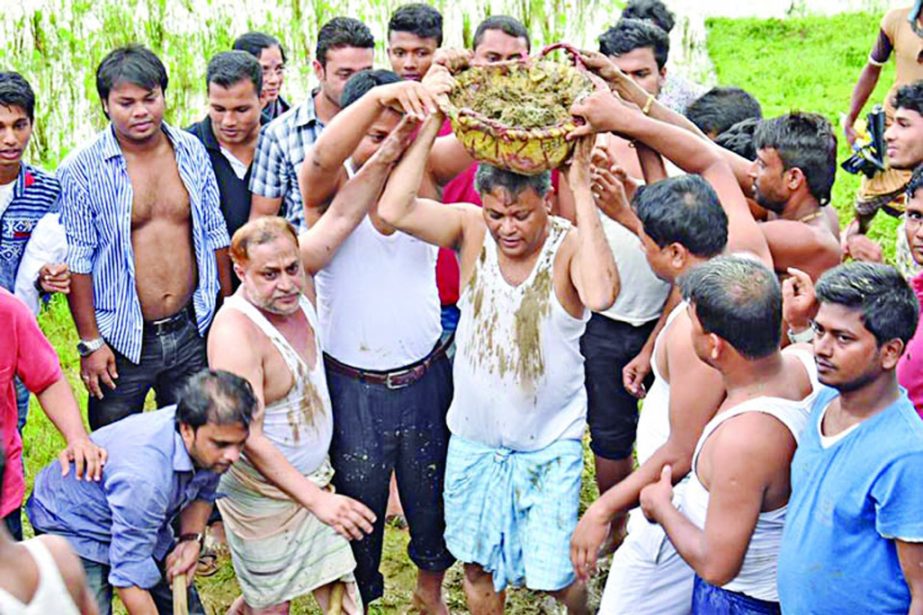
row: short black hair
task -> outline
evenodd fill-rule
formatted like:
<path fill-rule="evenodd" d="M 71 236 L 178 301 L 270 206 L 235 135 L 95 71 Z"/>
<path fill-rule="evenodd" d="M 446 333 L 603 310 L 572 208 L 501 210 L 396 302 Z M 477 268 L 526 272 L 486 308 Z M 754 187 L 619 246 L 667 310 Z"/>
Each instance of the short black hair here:
<path fill-rule="evenodd" d="M 756 159 L 756 150 L 753 137 L 755 131 L 761 120 L 754 118 L 750 118 L 739 122 L 719 134 L 715 139 L 715 143 L 720 146 L 733 152 L 746 159 L 752 161 Z"/>
<path fill-rule="evenodd" d="M 442 45 L 443 35 L 443 18 L 440 12 L 430 5 L 421 3 L 410 3 L 398 7 L 392 14 L 388 24 L 388 39 L 393 32 L 406 32 L 423 39 L 432 38 L 436 40 L 438 46 Z"/>
<path fill-rule="evenodd" d="M 549 171 L 544 171 L 538 174 L 529 176 L 520 174 L 498 167 L 480 162 L 477 168 L 474 183 L 475 190 L 481 195 L 492 193 L 495 188 L 499 187 L 504 189 L 514 199 L 527 188 L 532 188 L 540 197 L 544 197 L 551 190 L 551 175 Z"/>
<path fill-rule="evenodd" d="M 270 35 L 260 32 L 252 31 L 239 36 L 232 45 L 232 49 L 246 52 L 258 59 L 264 49 L 275 47 L 279 47 L 283 62 L 287 61 L 285 51 L 278 39 Z"/>
<path fill-rule="evenodd" d="M 227 371 L 208 369 L 203 369 L 189 378 L 182 390 L 177 403 L 175 419 L 177 430 L 181 424 L 187 424 L 195 430 L 208 423 L 223 425 L 240 424 L 248 428 L 258 404 L 256 397 L 250 384 L 247 380 Z"/>
<path fill-rule="evenodd" d="M 719 87 L 713 88 L 698 98 L 687 107 L 685 115 L 694 124 L 706 134 L 718 135 L 741 121 L 753 118 L 762 119 L 762 111 L 760 103 L 749 92 L 737 87 Z"/>
<path fill-rule="evenodd" d="M 899 339 L 906 345 L 915 333 L 919 316 L 920 307 L 913 291 L 903 276 L 893 267 L 885 264 L 861 262 L 850 262 L 828 270 L 818 280 L 815 290 L 819 303 L 830 303 L 861 311 L 863 324 L 875 337 L 879 347 L 892 340 Z"/>
<path fill-rule="evenodd" d="M 487 18 L 480 23 L 476 29 L 474 36 L 473 49 L 476 49 L 482 42 L 485 33 L 490 30 L 499 30 L 511 37 L 525 39 L 527 51 L 531 51 L 531 40 L 528 31 L 522 22 L 513 17 L 505 15 L 494 15 Z"/>
<path fill-rule="evenodd" d="M 262 89 L 262 68 L 256 58 L 248 52 L 240 50 L 219 52 L 208 62 L 206 78 L 206 87 L 213 83 L 227 89 L 243 80 L 249 80 L 254 86 L 257 96 L 259 96 Z"/>
<path fill-rule="evenodd" d="M 347 81 L 342 92 L 340 100 L 340 108 L 344 109 L 359 99 L 372 89 L 380 85 L 384 85 L 400 81 L 400 77 L 392 71 L 383 69 L 367 69 L 353 74 Z"/>
<path fill-rule="evenodd" d="M 923 79 L 900 87 L 895 94 L 893 100 L 895 109 L 903 108 L 917 112 L 919 114 L 923 115 Z"/>
<path fill-rule="evenodd" d="M 908 183 L 905 190 L 906 196 L 908 200 L 913 198 L 918 190 L 923 189 L 923 163 L 914 169 L 911 178 Z"/>
<path fill-rule="evenodd" d="M 740 255 L 728 255 L 713 258 L 694 267 L 678 280 L 684 298 L 694 306 L 696 316 L 706 333 L 713 333 L 725 340 L 746 359 L 753 360 L 765 358 L 780 348 L 782 320 L 782 299 L 781 288 L 774 272 L 756 259 Z"/>
<path fill-rule="evenodd" d="M 639 19 L 651 21 L 666 32 L 671 32 L 675 24 L 675 16 L 664 4 L 661 0 L 629 0 L 621 14 L 621 19 Z"/>
<path fill-rule="evenodd" d="M 652 49 L 659 69 L 663 69 L 668 59 L 670 44 L 669 37 L 663 29 L 651 22 L 638 19 L 621 19 L 599 37 L 599 51 L 607 56 L 619 56 L 640 48 L 648 48 Z"/>
<path fill-rule="evenodd" d="M 757 150 L 768 148 L 776 150 L 785 169 L 798 168 L 804 173 L 810 192 L 821 205 L 829 204 L 837 167 L 836 158 L 837 139 L 830 122 L 822 116 L 816 113 L 794 112 L 775 118 L 761 121 L 754 134 L 754 145 Z"/>
<path fill-rule="evenodd" d="M 643 225 L 644 231 L 661 249 L 676 242 L 685 247 L 692 254 L 702 258 L 709 258 L 720 254 L 726 247 L 728 235 L 728 219 L 713 188 L 699 175 L 690 174 L 666 179 L 640 188 L 635 194 L 632 204 Z"/>
<path fill-rule="evenodd" d="M 326 66 L 328 51 L 344 47 L 351 47 L 367 49 L 374 49 L 374 37 L 368 27 L 361 21 L 352 17 L 339 16 L 333 18 L 321 27 L 318 36 L 315 52 L 315 58 L 322 66 Z"/>
<path fill-rule="evenodd" d="M 17 72 L 10 71 L 8 72 L 0 72 L 0 106 L 11 107 L 18 107 L 23 110 L 31 122 L 34 122 L 35 95 L 28 81 Z"/>
<path fill-rule="evenodd" d="M 120 83 L 129 83 L 150 91 L 159 87 L 164 94 L 167 90 L 168 80 L 166 68 L 160 59 L 149 49 L 140 45 L 134 44 L 115 49 L 106 55 L 99 65 L 96 74 L 96 83 L 97 91 L 101 101 L 107 101 L 111 90 Z"/>

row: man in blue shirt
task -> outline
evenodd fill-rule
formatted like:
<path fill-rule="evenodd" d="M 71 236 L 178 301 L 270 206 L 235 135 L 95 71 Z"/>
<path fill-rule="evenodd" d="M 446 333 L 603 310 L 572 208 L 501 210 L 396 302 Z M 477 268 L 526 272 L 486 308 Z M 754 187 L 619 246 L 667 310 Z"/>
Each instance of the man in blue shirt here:
<path fill-rule="evenodd" d="M 68 246 L 67 261 L 73 276 L 68 302 L 80 337 L 81 376 L 90 394 L 88 413 L 93 430 L 141 410 L 148 391 L 154 387 L 159 408 L 174 403 L 183 381 L 207 365 L 204 336 L 214 314 L 219 291 L 226 296 L 231 292 L 228 232 L 219 205 L 219 191 L 206 149 L 195 137 L 163 122 L 167 76 L 164 65 L 150 50 L 136 45 L 114 50 L 103 59 L 97 70 L 97 91 L 110 124 L 95 139 L 63 162 L 58 172 L 62 187 L 62 222 L 66 230 Z"/>
<path fill-rule="evenodd" d="M 27 244 L 37 224 L 45 215 L 58 209 L 60 186 L 56 178 L 39 168 L 25 163 L 22 158 L 33 133 L 35 98 L 31 85 L 19 74 L 14 72 L 0 72 L 0 286 L 12 292 Z M 38 272 L 38 278 L 31 280 L 42 293 L 68 292 L 71 277 L 65 263 L 45 263 Z M 24 426 L 28 408 L 29 392 L 17 379 L 16 384 L 19 430 Z"/>
<path fill-rule="evenodd" d="M 902 276 L 890 266 L 855 262 L 827 271 L 817 283 L 816 294 L 819 305 L 814 321 L 814 349 L 820 382 L 825 385 L 816 399 L 792 463 L 791 490 L 778 567 L 778 590 L 783 613 L 923 613 L 923 426 L 904 390 L 897 383 L 895 367 L 916 327 L 919 308 L 914 294 Z M 787 282 L 789 307 L 794 297 L 806 304 L 813 304 L 810 285 Z"/>
<path fill-rule="evenodd" d="M 72 474 L 63 477 L 57 461 L 45 468 L 35 479 L 33 493 L 27 505 L 28 516 L 37 533 L 61 535 L 68 539 L 82 560 L 91 590 L 103 614 L 110 613 L 113 586 L 130 613 L 170 612 L 171 599 L 170 583 L 175 575 L 184 574 L 193 579 L 205 525 L 212 508 L 219 476 L 238 459 L 249 432 L 249 423 L 258 403 L 248 382 L 228 372 L 204 370 L 190 379 L 176 406 L 133 416 L 94 432 L 92 440 L 110 452 L 101 482 L 79 481 Z M 193 589 L 189 598 L 195 612 L 204 613 Z M 174 538 L 173 521 L 178 515 L 179 536 Z"/>

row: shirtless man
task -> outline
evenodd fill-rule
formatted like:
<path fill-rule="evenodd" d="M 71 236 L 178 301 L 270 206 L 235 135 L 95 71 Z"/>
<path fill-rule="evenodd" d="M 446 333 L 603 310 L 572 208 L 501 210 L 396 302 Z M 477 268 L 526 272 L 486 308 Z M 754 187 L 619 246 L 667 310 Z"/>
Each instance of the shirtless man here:
<path fill-rule="evenodd" d="M 206 366 L 204 334 L 210 324 L 219 292 L 230 293 L 230 265 L 227 254 L 228 236 L 219 205 L 218 187 L 205 149 L 194 136 L 163 123 L 166 68 L 151 51 L 138 45 L 115 49 L 104 58 L 97 71 L 97 89 L 110 125 L 85 147 L 68 157 L 58 170 L 62 186 L 62 220 L 67 236 L 69 266 L 74 275 L 68 301 L 80 338 L 81 376 L 89 393 L 89 425 L 94 429 L 141 411 L 146 394 L 154 387 L 159 407 L 173 404 L 186 378 Z"/>
<path fill-rule="evenodd" d="M 649 263 L 657 276 L 671 282 L 696 265 L 726 250 L 751 252 L 767 264 L 772 262 L 765 238 L 751 216 L 744 197 L 728 163 L 703 140 L 683 130 L 646 117 L 640 109 L 629 107 L 603 89 L 573 107 L 572 112 L 587 119 L 587 124 L 575 131 L 575 136 L 597 132 L 615 132 L 638 141 L 665 156 L 689 174 L 649 185 L 633 200 L 640 223 L 640 238 Z M 679 483 L 689 472 L 694 446 L 706 423 L 712 418 L 725 395 L 720 373 L 698 359 L 690 340 L 691 321 L 682 304 L 673 310 L 655 345 L 653 363 L 655 379 L 638 424 L 637 454 L 640 467 L 609 490 L 587 510 L 573 537 L 570 554 L 577 574 L 585 580 L 595 567 L 596 556 L 614 518 L 637 506 L 641 489 L 659 478 L 664 464 L 672 467 L 672 480 Z M 615 554 L 601 608 L 603 613 L 680 613 L 688 611 L 694 575 L 667 541 L 661 527 L 646 523 L 637 510 L 629 520 L 629 536 Z M 673 389 L 683 394 L 670 395 Z"/>
<path fill-rule="evenodd" d="M 347 542 L 370 532 L 377 517 L 359 501 L 331 493 L 328 487 L 333 472 L 327 455 L 333 430 L 333 418 L 313 300 L 301 296 L 306 284 L 305 271 L 313 275 L 325 265 L 376 200 L 381 186 L 416 124 L 405 119 L 350 181 L 345 184 L 323 216 L 301 237 L 300 250 L 292 227 L 280 218 L 261 218 L 245 225 L 235 234 L 230 251 L 243 286 L 228 300 L 216 318 L 209 341 L 210 364 L 237 373 L 251 382 L 263 408 L 254 418 L 243 460 L 230 471 L 221 488 L 229 495 L 220 505 L 243 594 L 234 607 L 242 612 L 276 612 L 287 608 L 289 600 L 312 591 L 325 603 L 331 586 L 325 580 L 337 575 L 354 584 L 352 572 L 356 564 Z M 271 578 L 259 573 L 269 562 L 283 570 Z M 349 595 L 348 608 L 355 612 L 362 601 L 354 590 Z M 280 518 L 298 538 L 293 549 L 291 534 L 278 532 Z M 304 561 L 321 562 L 316 566 L 305 566 Z"/>
<path fill-rule="evenodd" d="M 618 274 L 590 193 L 589 162 L 592 140 L 579 143 L 569 175 L 576 199 L 577 227 L 549 214 L 550 173 L 528 178 L 482 164 L 475 180 L 483 201 L 483 209 L 464 203 L 446 206 L 418 196 L 426 160 L 442 121 L 441 113 L 432 115 L 390 178 L 379 204 L 379 214 L 393 227 L 429 243 L 459 250 L 463 285 L 454 369 L 455 395 L 446 418 L 452 435 L 446 465 L 446 543 L 454 556 L 465 563 L 465 589 L 469 610 L 476 615 L 503 613 L 506 586 L 525 585 L 531 589 L 549 592 L 573 613 L 586 613 L 586 590 L 576 579 L 565 552 L 577 517 L 582 456 L 581 440 L 586 424 L 586 396 L 579 340 L 591 310 L 607 309 L 619 292 Z"/>
<path fill-rule="evenodd" d="M 679 280 L 692 325 L 691 337 L 697 358 L 720 372 L 727 395 L 715 416 L 704 429 L 693 457 L 689 481 L 679 508 L 674 505 L 670 467 L 665 465 L 659 481 L 644 488 L 639 499 L 646 518 L 661 525 L 677 551 L 696 573 L 692 598 L 692 613 L 779 613 L 776 568 L 790 486 L 789 476 L 791 460 L 806 421 L 817 382 L 812 349 L 807 346 L 791 346 L 781 352 L 782 295 L 778 279 L 763 264 L 743 256 L 720 256 L 696 267 Z"/>

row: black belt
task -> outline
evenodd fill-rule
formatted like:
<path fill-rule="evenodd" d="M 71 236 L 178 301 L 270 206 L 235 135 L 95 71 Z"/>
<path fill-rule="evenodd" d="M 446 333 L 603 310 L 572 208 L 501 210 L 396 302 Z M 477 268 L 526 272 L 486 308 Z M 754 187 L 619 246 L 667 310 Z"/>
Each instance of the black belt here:
<path fill-rule="evenodd" d="M 430 354 L 415 363 L 390 371 L 365 370 L 347 365 L 336 360 L 328 354 L 324 354 L 326 367 L 337 373 L 368 383 L 383 385 L 392 390 L 400 389 L 410 385 L 421 379 L 426 372 L 436 361 L 445 356 L 447 351 L 454 341 L 454 333 L 444 340 L 437 344 Z"/>
<path fill-rule="evenodd" d="M 191 301 L 188 305 L 174 315 L 158 320 L 144 322 L 144 332 L 157 336 L 173 332 L 179 329 L 188 322 L 195 322 L 195 313 Z"/>

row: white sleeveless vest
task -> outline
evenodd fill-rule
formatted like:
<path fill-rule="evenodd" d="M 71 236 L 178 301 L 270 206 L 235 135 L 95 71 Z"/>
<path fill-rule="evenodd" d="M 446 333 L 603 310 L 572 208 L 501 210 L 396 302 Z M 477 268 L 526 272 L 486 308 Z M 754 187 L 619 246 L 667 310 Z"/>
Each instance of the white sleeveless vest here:
<path fill-rule="evenodd" d="M 284 397 L 266 406 L 263 421 L 263 431 L 268 439 L 280 450 L 290 464 L 304 475 L 311 475 L 326 459 L 332 438 L 333 422 L 332 412 L 324 365 L 316 314 L 312 305 L 304 296 L 300 297 L 300 306 L 314 331 L 316 359 L 313 369 L 307 364 L 276 327 L 272 325 L 256 307 L 238 295 L 234 295 L 225 299 L 225 306 L 238 310 L 246 316 L 267 336 L 283 358 L 294 379 L 293 386 Z"/>
<path fill-rule="evenodd" d="M 78 615 L 79 611 L 72 598 L 51 553 L 40 539 L 32 539 L 20 543 L 29 553 L 38 568 L 39 581 L 35 592 L 28 604 L 21 602 L 5 591 L 0 588 L 0 612 L 4 615 Z"/>
<path fill-rule="evenodd" d="M 584 361 L 579 349 L 579 341 L 589 317 L 588 310 L 578 319 L 568 314 L 555 295 L 552 270 L 556 254 L 571 226 L 565 219 L 551 217 L 548 235 L 532 272 L 524 282 L 514 288 L 505 281 L 500 270 L 497 244 L 487 232 L 472 278 L 463 290 L 458 304 L 461 314 L 456 336 L 457 349 L 454 364 L 455 394 L 447 416 L 448 426 L 453 434 L 494 447 L 504 447 L 518 451 L 540 450 L 558 439 L 581 439 L 586 423 L 586 394 L 584 386 Z"/>
<path fill-rule="evenodd" d="M 805 398 L 798 401 L 772 397 L 761 397 L 749 400 L 715 415 L 705 427 L 694 452 L 688 483 L 684 493 L 682 510 L 697 527 L 704 529 L 710 494 L 699 480 L 696 469 L 699 455 L 709 436 L 726 420 L 748 412 L 760 412 L 773 416 L 789 429 L 797 443 L 807 422 L 813 400 L 820 387 L 813 357 L 797 348 L 785 353 L 793 354 L 802 361 L 812 383 L 812 392 Z M 774 602 L 779 602 L 776 580 L 777 563 L 787 505 L 775 510 L 760 513 L 738 575 L 722 587 L 727 590 L 745 594 L 757 599 Z"/>

